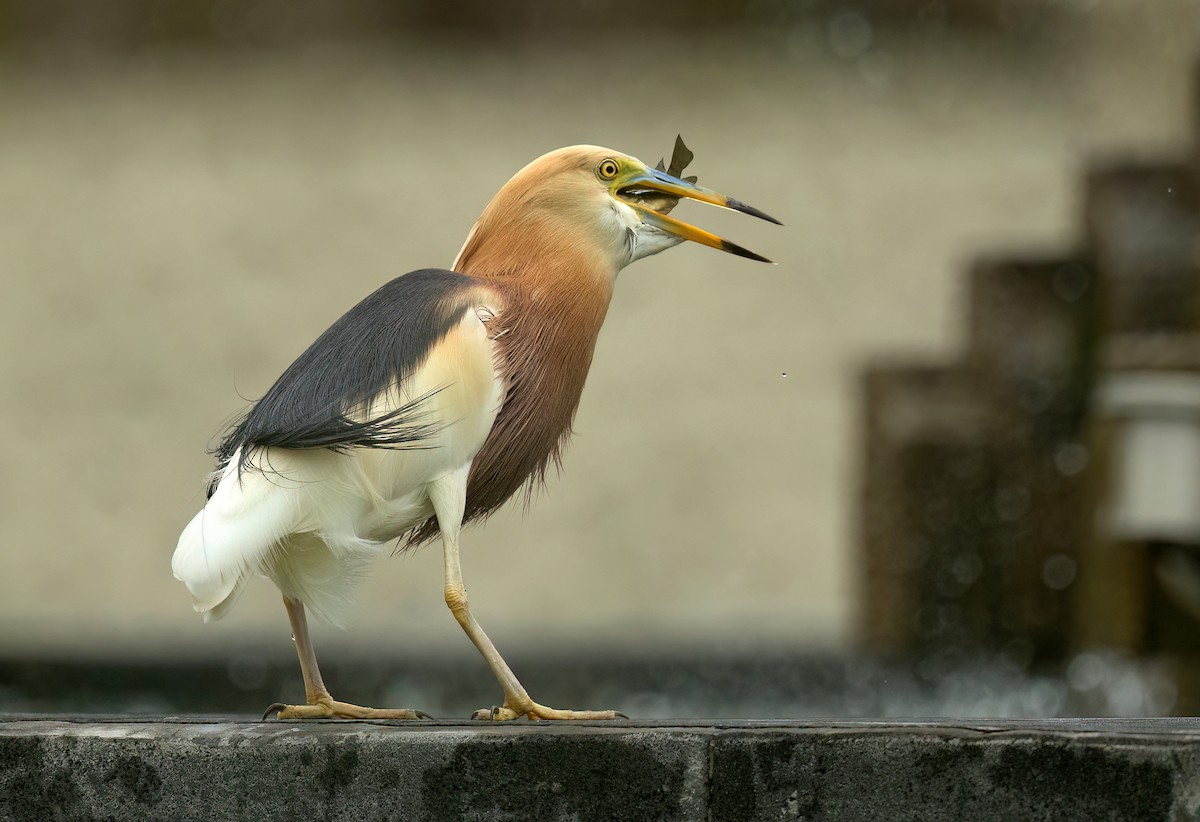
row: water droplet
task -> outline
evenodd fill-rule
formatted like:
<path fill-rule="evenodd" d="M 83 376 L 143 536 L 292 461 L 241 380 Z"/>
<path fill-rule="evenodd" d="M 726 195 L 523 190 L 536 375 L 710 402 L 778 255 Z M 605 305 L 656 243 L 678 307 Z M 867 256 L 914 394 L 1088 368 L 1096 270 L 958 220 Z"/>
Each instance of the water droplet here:
<path fill-rule="evenodd" d="M 788 374 L 787 372 L 781 372 L 781 377 L 785 378 L 789 375 Z"/>
<path fill-rule="evenodd" d="M 263 686 L 267 679 L 268 670 L 266 661 L 259 655 L 248 653 L 240 653 L 231 657 L 227 664 L 227 677 L 234 686 L 242 690 L 254 690 Z"/>
<path fill-rule="evenodd" d="M 1076 302 L 1086 294 L 1090 286 L 1092 277 L 1088 269 L 1078 262 L 1071 262 L 1058 267 L 1054 273 L 1052 281 L 1054 291 L 1062 300 L 1069 302 Z"/>
<path fill-rule="evenodd" d="M 1098 688 L 1107 681 L 1107 666 L 1105 661 L 1098 653 L 1085 652 L 1078 655 L 1069 663 L 1066 673 L 1066 678 L 1070 687 L 1078 691 L 1086 691 Z"/>
<path fill-rule="evenodd" d="M 1089 459 L 1088 449 L 1084 445 L 1074 442 L 1068 442 L 1059 446 L 1054 453 L 1053 461 L 1056 469 L 1062 476 L 1076 476 L 1087 467 Z"/>
<path fill-rule="evenodd" d="M 870 85 L 878 89 L 883 89 L 890 83 L 892 74 L 892 60 L 889 54 L 878 51 L 865 54 L 858 59 L 857 65 L 860 76 Z"/>
<path fill-rule="evenodd" d="M 1045 585 L 1053 590 L 1064 590 L 1074 581 L 1076 574 L 1076 563 L 1074 559 L 1063 554 L 1054 554 L 1044 561 L 1042 574 Z"/>
<path fill-rule="evenodd" d="M 951 572 L 958 583 L 965 587 L 977 580 L 983 572 L 983 562 L 976 554 L 963 554 L 955 558 L 951 566 Z"/>
<path fill-rule="evenodd" d="M 830 48 L 836 56 L 847 58 L 854 58 L 866 53 L 872 42 L 873 36 L 872 25 L 866 17 L 857 11 L 844 11 L 834 16 L 827 25 L 827 36 Z"/>

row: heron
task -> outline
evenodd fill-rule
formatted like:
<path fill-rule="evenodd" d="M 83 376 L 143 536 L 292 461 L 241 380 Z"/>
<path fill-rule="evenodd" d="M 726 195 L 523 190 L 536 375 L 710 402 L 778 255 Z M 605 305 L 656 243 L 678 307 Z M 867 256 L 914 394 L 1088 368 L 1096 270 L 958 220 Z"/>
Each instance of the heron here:
<path fill-rule="evenodd" d="M 418 719 L 429 715 L 409 708 L 372 708 L 335 700 L 323 682 L 308 625 L 308 615 L 342 625 L 358 579 L 393 540 L 412 548 L 441 536 L 445 603 L 502 686 L 503 705 L 475 712 L 476 720 L 610 720 L 623 715 L 614 710 L 563 710 L 534 702 L 471 612 L 461 569 L 459 539 L 462 525 L 484 519 L 517 493 L 540 483 L 562 456 L 619 270 L 687 240 L 760 262 L 768 259 L 667 214 L 685 197 L 779 223 L 758 209 L 677 176 L 690 154 L 679 140 L 669 171 L 608 148 L 582 145 L 557 149 L 531 162 L 499 189 L 470 231 L 451 269 L 421 269 L 399 276 L 366 297 L 328 328 L 229 429 L 219 444 L 205 504 L 183 530 L 172 560 L 173 575 L 184 583 L 205 622 L 226 615 L 252 578 L 265 575 L 280 589 L 291 627 L 305 689 L 305 704 L 272 704 L 264 718 Z"/>

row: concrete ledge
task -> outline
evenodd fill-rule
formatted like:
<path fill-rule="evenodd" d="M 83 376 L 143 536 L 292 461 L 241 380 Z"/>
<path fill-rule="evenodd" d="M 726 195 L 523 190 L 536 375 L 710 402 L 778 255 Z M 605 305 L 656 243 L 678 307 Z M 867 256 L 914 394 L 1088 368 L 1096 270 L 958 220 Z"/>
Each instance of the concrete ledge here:
<path fill-rule="evenodd" d="M 171 718 L 154 720 L 0 716 L 0 820 L 133 819 L 390 819 L 767 820 L 1182 820 L 1200 817 L 1200 719 L 917 722 L 650 722 L 483 725 L 466 722 L 269 722 Z"/>

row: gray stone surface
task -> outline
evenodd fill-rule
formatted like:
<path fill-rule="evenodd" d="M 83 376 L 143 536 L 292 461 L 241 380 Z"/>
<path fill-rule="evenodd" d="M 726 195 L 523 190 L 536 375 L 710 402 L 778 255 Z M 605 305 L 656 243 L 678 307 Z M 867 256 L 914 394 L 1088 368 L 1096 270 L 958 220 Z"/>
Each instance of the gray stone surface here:
<path fill-rule="evenodd" d="M 714 820 L 1187 820 L 1200 818 L 1200 721 L 1179 719 L 968 722 L 699 722 L 520 724 L 490 727 L 468 722 L 253 722 L 203 718 L 151 720 L 12 716 L 0 719 L 0 820 L 143 819 Z"/>

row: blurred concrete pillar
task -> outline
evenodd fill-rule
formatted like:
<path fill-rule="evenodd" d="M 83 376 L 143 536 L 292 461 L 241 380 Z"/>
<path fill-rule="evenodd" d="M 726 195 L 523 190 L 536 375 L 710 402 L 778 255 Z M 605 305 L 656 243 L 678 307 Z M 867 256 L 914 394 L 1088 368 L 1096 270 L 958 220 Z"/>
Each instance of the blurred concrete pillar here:
<path fill-rule="evenodd" d="M 1116 541 L 1165 542 L 1200 545 L 1200 371 L 1133 370 L 1108 372 L 1098 388 L 1096 414 L 1116 421 L 1113 446 L 1111 497 L 1104 524 L 1107 535 Z"/>
<path fill-rule="evenodd" d="M 863 379 L 866 447 L 862 489 L 861 540 L 864 564 L 862 610 L 863 639 L 869 650 L 893 656 L 935 648 L 962 648 L 979 644 L 990 631 L 990 618 L 998 603 L 987 601 L 985 560 L 988 556 L 988 527 L 995 490 L 992 452 L 987 441 L 983 410 L 972 391 L 972 381 L 961 368 L 879 365 L 868 368 Z"/>
<path fill-rule="evenodd" d="M 1190 655 L 1200 653 L 1200 622 L 1189 617 L 1162 582 L 1162 572 L 1180 559 L 1177 548 L 1191 540 L 1194 513 L 1187 512 L 1190 483 L 1199 481 L 1200 464 L 1188 452 L 1197 447 L 1187 420 L 1200 359 L 1200 200 L 1195 167 L 1185 163 L 1118 161 L 1092 168 L 1087 179 L 1086 233 L 1100 281 L 1100 330 L 1104 337 L 1089 439 L 1093 454 L 1093 491 L 1089 506 L 1094 515 L 1090 537 L 1082 543 L 1075 635 L 1080 646 L 1111 645 L 1138 651 Z"/>
<path fill-rule="evenodd" d="M 1192 540 L 1194 512 L 1188 513 L 1189 484 L 1199 481 L 1200 463 L 1188 455 L 1197 446 L 1187 420 L 1200 357 L 1196 334 L 1200 329 L 1200 200 L 1195 167 L 1185 163 L 1119 161 L 1092 168 L 1087 180 L 1086 233 L 1101 282 L 1100 328 L 1106 339 L 1099 365 L 1097 401 L 1089 438 L 1095 455 L 1092 537 L 1082 544 L 1076 637 L 1080 645 L 1113 645 L 1137 651 L 1190 655 L 1200 652 L 1200 628 L 1169 590 L 1185 577 L 1168 573 L 1165 588 L 1162 574 L 1187 556 L 1177 551 Z"/>
<path fill-rule="evenodd" d="M 946 368 L 871 368 L 865 376 L 866 458 L 863 488 L 864 603 L 862 632 L 868 648 L 885 653 L 1004 651 L 1022 660 L 1060 653 L 1067 645 L 1070 588 L 1074 584 L 1080 527 L 1082 477 L 1089 458 L 1079 434 L 1090 358 L 1087 334 L 1094 283 L 1089 268 L 1077 259 L 987 261 L 976 265 L 970 278 L 970 346 L 963 366 Z"/>
<path fill-rule="evenodd" d="M 1192 121 L 1193 125 L 1192 132 L 1193 141 L 1192 150 L 1192 165 L 1198 177 L 1200 177 L 1200 59 L 1197 60 L 1193 74 L 1192 95 Z"/>
<path fill-rule="evenodd" d="M 1117 646 L 1144 653 L 1163 654 L 1175 658 L 1182 668 L 1200 670 L 1200 529 L 1200 333 L 1161 335 L 1124 335 L 1111 338 L 1104 347 L 1091 438 L 1097 453 L 1093 535 L 1083 546 L 1077 634 L 1081 644 Z M 1181 707 L 1200 705 L 1200 689 L 1181 688 Z"/>
<path fill-rule="evenodd" d="M 1186 163 L 1161 163 L 1122 161 L 1094 167 L 1087 176 L 1085 226 L 1087 243 L 1102 283 L 1100 326 L 1104 334 L 1191 332 L 1200 327 L 1200 215 L 1196 169 Z"/>
<path fill-rule="evenodd" d="M 999 507 L 994 547 L 1008 570 L 1005 597 L 1010 642 L 1024 643 L 1039 657 L 1058 656 L 1069 646 L 1071 598 L 1077 573 L 1077 547 L 1087 530 L 1083 523 L 1084 481 L 1090 457 L 1082 431 L 1093 360 L 1095 276 L 1082 258 L 994 259 L 978 263 L 972 271 L 969 296 L 970 326 L 966 363 L 976 380 L 976 391 L 987 412 L 987 432 L 996 450 L 996 480 L 1001 498 L 1021 502 Z"/>
<path fill-rule="evenodd" d="M 1104 343 L 1090 440 L 1096 453 L 1093 533 L 1083 545 L 1076 634 L 1079 645 L 1112 645 L 1172 660 L 1179 691 L 1177 710 L 1190 713 L 1200 709 L 1200 187 L 1195 164 L 1118 163 L 1093 171 L 1089 178 L 1088 228 L 1104 287 Z"/>

